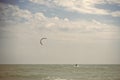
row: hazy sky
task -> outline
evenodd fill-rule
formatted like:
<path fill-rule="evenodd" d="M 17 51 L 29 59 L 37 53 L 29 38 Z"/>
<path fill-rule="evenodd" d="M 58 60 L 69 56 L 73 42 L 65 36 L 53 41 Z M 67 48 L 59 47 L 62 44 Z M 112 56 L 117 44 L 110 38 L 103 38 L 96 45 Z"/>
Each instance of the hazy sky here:
<path fill-rule="evenodd" d="M 0 0 L 0 64 L 27 64 L 60 64 L 69 63 L 73 64 L 77 63 L 82 64 L 120 64 L 120 0 Z M 41 37 L 45 37 L 49 38 L 43 41 L 44 46 L 41 46 L 39 42 Z"/>

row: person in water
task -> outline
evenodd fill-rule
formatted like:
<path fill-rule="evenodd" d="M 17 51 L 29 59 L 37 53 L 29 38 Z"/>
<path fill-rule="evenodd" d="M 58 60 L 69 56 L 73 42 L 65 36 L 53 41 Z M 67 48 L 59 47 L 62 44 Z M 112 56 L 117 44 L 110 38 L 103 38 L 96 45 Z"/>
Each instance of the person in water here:
<path fill-rule="evenodd" d="M 78 64 L 75 64 L 75 67 L 78 67 Z"/>

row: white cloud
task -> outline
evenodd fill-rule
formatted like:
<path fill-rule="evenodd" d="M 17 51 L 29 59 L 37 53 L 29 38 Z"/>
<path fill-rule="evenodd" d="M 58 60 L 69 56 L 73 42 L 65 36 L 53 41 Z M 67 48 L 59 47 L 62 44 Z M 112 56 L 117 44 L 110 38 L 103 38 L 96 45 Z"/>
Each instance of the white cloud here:
<path fill-rule="evenodd" d="M 5 17 L 2 17 L 6 19 L 6 21 L 9 21 L 13 23 L 19 23 L 18 25 L 23 24 L 27 25 L 27 26 L 33 30 L 33 32 L 37 33 L 38 31 L 38 33 L 42 31 L 44 31 L 54 33 L 54 32 L 61 33 L 69 34 L 73 33 L 77 34 L 82 33 L 82 34 L 87 33 L 91 33 L 108 32 L 118 32 L 120 29 L 117 27 L 116 26 L 103 23 L 100 22 L 93 19 L 94 20 L 88 21 L 84 20 L 80 20 L 72 21 L 67 18 L 62 19 L 56 16 L 57 17 L 51 17 L 53 18 L 46 17 L 43 13 L 39 12 L 34 14 L 27 10 L 23 10 L 16 6 L 10 5 L 5 5 L 1 4 L 4 5 L 0 7 L 0 8 L 4 9 L 5 15 L 2 14 L 0 15 Z M 23 18 L 28 21 L 23 21 L 26 23 L 21 23 L 21 21 L 18 21 L 22 18 Z M 17 19 L 19 20 L 17 21 L 14 21 L 14 18 Z M 95 1 L 94 3 L 96 3 Z"/>
<path fill-rule="evenodd" d="M 31 11 L 30 13 L 28 10 L 23 10 L 21 9 L 17 6 L 9 5 L 1 3 L 0 4 L 0 8 L 1 10 L 0 15 L 2 19 L 2 20 L 6 21 L 11 20 L 18 21 L 16 20 L 21 20 L 22 22 L 23 19 L 30 20 L 32 17 Z"/>
<path fill-rule="evenodd" d="M 120 6 L 120 0 L 105 0 L 110 4 L 114 4 L 112 3 L 119 4 Z"/>
<path fill-rule="evenodd" d="M 93 14 L 104 15 L 110 15 L 114 17 L 119 17 L 119 15 L 113 16 L 115 15 L 110 13 L 112 12 L 113 13 L 112 11 L 98 8 L 97 9 L 96 5 L 101 4 L 105 4 L 109 3 L 110 4 L 115 3 L 120 4 L 119 0 L 105 0 L 107 1 L 103 0 L 95 0 L 97 1 L 93 0 L 29 0 L 32 2 L 42 4 L 49 6 L 57 6 L 65 8 L 66 10 L 73 11 L 81 13 Z M 119 12 L 120 12 L 120 11 L 116 11 Z"/>
<path fill-rule="evenodd" d="M 95 1 L 87 0 L 77 1 L 79 0 L 70 0 L 72 1 L 67 0 L 63 1 L 62 0 L 58 0 L 54 2 L 56 3 L 54 4 L 56 4 L 63 7 L 67 8 L 68 10 L 75 11 L 82 13 L 95 14 L 99 14 L 103 15 L 101 14 L 106 15 L 107 13 L 107 11 L 103 9 L 101 9 L 95 8 L 95 4 L 99 4 L 98 3 L 100 4 L 104 2 L 100 0 Z M 70 3 L 70 4 L 69 5 L 69 3 Z M 66 6 L 66 4 L 67 4 L 67 5 Z"/>
<path fill-rule="evenodd" d="M 111 15 L 115 17 L 119 17 L 120 15 L 120 11 L 115 11 L 117 12 L 112 12 Z"/>

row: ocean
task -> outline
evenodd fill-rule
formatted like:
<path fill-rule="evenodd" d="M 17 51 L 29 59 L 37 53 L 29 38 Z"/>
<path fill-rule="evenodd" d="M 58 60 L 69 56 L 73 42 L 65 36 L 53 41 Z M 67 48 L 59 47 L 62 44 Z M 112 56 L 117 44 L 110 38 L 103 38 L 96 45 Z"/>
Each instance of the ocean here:
<path fill-rule="evenodd" d="M 0 80 L 120 80 L 120 65 L 86 65 L 78 64 L 80 65 L 76 67 L 72 64 L 36 64 L 34 65 L 30 64 L 22 65 L 24 64 L 14 65 L 2 65 L 1 63 L 0 68 Z"/>

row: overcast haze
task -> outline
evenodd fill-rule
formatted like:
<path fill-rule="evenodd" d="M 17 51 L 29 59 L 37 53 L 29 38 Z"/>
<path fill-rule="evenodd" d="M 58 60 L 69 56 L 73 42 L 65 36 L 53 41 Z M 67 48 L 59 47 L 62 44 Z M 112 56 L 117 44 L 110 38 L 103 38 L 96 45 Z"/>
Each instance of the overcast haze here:
<path fill-rule="evenodd" d="M 120 1 L 118 0 L 64 0 L 0 0 L 0 64 L 66 64 L 64 63 L 73 64 L 77 63 L 80 64 L 120 64 Z M 39 41 L 41 37 L 46 37 L 48 38 L 43 41 L 43 46 L 41 46 Z"/>

